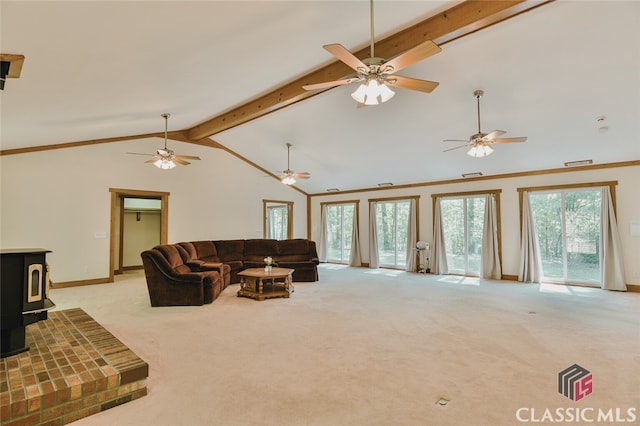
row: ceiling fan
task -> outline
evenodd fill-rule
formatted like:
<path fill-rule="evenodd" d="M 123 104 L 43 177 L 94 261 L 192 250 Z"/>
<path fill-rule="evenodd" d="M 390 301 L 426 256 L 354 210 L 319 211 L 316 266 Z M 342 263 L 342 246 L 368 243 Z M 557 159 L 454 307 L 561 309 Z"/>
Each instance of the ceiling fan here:
<path fill-rule="evenodd" d="M 469 146 L 470 148 L 467 154 L 473 157 L 482 157 L 490 155 L 495 150 L 490 146 L 494 144 L 520 142 L 524 142 L 528 139 L 525 137 L 498 138 L 497 137 L 507 132 L 502 130 L 495 130 L 487 134 L 482 132 L 480 128 L 480 98 L 485 94 L 483 90 L 479 89 L 473 92 L 473 93 L 477 100 L 478 132 L 470 137 L 469 140 L 462 140 L 448 139 L 444 142 L 463 142 L 466 144 L 448 149 L 442 152 L 449 151 Z"/>
<path fill-rule="evenodd" d="M 362 83 L 356 91 L 352 93 L 351 97 L 360 104 L 369 105 L 376 105 L 387 101 L 392 98 L 395 94 L 388 86 L 396 87 L 428 93 L 431 93 L 440 83 L 395 75 L 395 73 L 421 60 L 440 52 L 441 48 L 432 41 L 428 40 L 412 48 L 389 60 L 377 57 L 374 55 L 373 0 L 370 0 L 371 37 L 370 50 L 370 57 L 362 61 L 340 44 L 332 44 L 324 45 L 323 48 L 347 65 L 356 71 L 356 76 L 328 82 L 306 85 L 302 86 L 306 90 L 328 89 L 337 86 L 346 85 L 358 81 Z"/>
<path fill-rule="evenodd" d="M 295 172 L 290 169 L 290 149 L 292 145 L 289 143 L 287 143 L 287 169 L 280 173 L 280 178 L 282 183 L 288 185 L 293 185 L 296 181 L 296 179 L 310 179 L 310 173 L 306 172 Z"/>
<path fill-rule="evenodd" d="M 164 149 L 158 149 L 155 154 L 131 153 L 130 151 L 128 154 L 142 155 L 153 156 L 150 160 L 145 161 L 145 163 L 153 163 L 154 166 L 165 170 L 174 168 L 177 164 L 186 165 L 192 164 L 185 160 L 200 160 L 200 157 L 194 156 L 177 155 L 171 150 L 167 148 L 168 123 L 169 113 L 160 114 L 165 120 Z"/>

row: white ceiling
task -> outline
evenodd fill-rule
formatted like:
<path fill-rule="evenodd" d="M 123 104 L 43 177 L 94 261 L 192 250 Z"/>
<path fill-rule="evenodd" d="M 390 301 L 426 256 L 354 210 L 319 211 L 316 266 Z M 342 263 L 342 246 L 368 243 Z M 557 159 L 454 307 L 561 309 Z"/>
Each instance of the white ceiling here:
<path fill-rule="evenodd" d="M 272 173 L 286 168 L 286 142 L 292 143 L 291 169 L 311 172 L 312 178 L 296 185 L 307 193 L 323 193 L 329 188 L 347 190 L 373 187 L 382 182 L 404 184 L 458 178 L 464 173 L 479 171 L 486 175 L 561 167 L 564 161 L 591 159 L 597 163 L 640 160 L 640 1 L 556 1 L 442 46 L 442 52 L 401 71 L 401 75 L 441 82 L 432 94 L 397 89 L 395 98 L 382 105 L 359 109 L 349 96 L 355 85 L 336 88 L 260 118 L 212 136 L 214 140 Z M 170 111 L 169 130 L 187 129 L 335 60 L 321 45 L 338 42 L 354 52 L 369 43 L 369 1 L 281 1 L 111 2 L 1 1 L 1 52 L 26 55 L 20 79 L 8 79 L 1 97 L 1 150 L 158 132 L 165 130 L 161 114 Z M 443 1 L 379 1 L 375 2 L 375 33 L 378 40 L 458 3 Z M 507 130 L 506 136 L 529 136 L 527 143 L 498 145 L 494 154 L 481 160 L 467 156 L 464 149 L 441 152 L 456 145 L 442 139 L 465 139 L 477 132 L 475 88 L 486 91 L 481 101 L 482 131 Z M 161 139 L 149 139 L 149 154 L 162 145 Z M 170 146 L 179 154 L 186 144 L 170 141 Z M 603 125 L 610 127 L 607 133 L 597 131 Z M 201 161 L 187 167 L 205 167 Z M 127 142 L 120 142 L 124 157 Z M 595 118 L 607 116 L 602 124 Z"/>

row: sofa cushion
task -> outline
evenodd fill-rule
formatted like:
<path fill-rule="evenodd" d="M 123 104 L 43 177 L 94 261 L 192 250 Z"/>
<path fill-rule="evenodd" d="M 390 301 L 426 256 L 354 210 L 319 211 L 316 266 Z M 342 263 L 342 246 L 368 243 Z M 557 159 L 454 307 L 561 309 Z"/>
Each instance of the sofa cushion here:
<path fill-rule="evenodd" d="M 232 261 L 237 261 L 242 262 L 244 255 L 244 240 L 218 240 L 213 242 L 218 255 L 219 260 L 224 263 L 229 263 Z"/>
<path fill-rule="evenodd" d="M 197 253 L 195 248 L 191 242 L 181 242 L 177 244 L 177 249 L 182 257 L 185 264 L 193 271 L 197 271 L 201 269 L 201 265 L 205 262 L 197 258 Z"/>
<path fill-rule="evenodd" d="M 305 239 L 292 239 L 288 240 L 282 240 L 278 242 L 278 248 L 279 250 L 278 255 L 284 256 L 289 255 L 305 255 L 307 260 L 310 253 L 309 245 L 309 241 Z"/>
<path fill-rule="evenodd" d="M 244 255 L 244 261 L 258 262 L 262 265 L 264 265 L 264 258 L 269 256 L 273 258 L 275 262 L 277 262 L 278 252 L 278 241 L 273 239 L 249 239 L 245 240 Z"/>
<path fill-rule="evenodd" d="M 160 245 L 153 248 L 161 252 L 169 264 L 172 269 L 178 273 L 187 273 L 191 272 L 191 268 L 185 264 L 183 258 L 186 253 L 183 248 L 177 245 Z M 183 252 L 181 255 L 181 251 Z"/>
<path fill-rule="evenodd" d="M 181 242 L 177 244 L 184 249 L 188 258 L 184 259 L 185 262 L 193 260 L 198 259 L 198 255 L 195 247 L 193 243 L 191 242 Z"/>
<path fill-rule="evenodd" d="M 192 242 L 192 246 L 193 245 L 197 254 L 196 258 L 212 262 L 219 260 L 217 251 L 215 246 L 213 242 L 209 240 L 204 241 L 196 241 Z"/>

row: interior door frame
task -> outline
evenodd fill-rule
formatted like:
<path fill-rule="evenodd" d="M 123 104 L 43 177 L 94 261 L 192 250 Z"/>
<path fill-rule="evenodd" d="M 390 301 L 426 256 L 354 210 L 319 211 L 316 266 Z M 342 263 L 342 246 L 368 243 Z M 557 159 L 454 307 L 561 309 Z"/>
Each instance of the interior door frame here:
<path fill-rule="evenodd" d="M 118 206 L 118 200 L 125 198 L 148 198 L 161 200 L 161 213 L 160 244 L 166 244 L 168 240 L 168 201 L 170 193 L 168 192 L 151 191 L 131 189 L 109 188 L 111 195 L 110 224 L 110 238 L 109 282 L 114 282 L 116 257 L 115 252 L 116 244 L 119 244 L 119 239 L 116 238 L 116 232 L 117 218 L 120 214 L 120 209 Z"/>

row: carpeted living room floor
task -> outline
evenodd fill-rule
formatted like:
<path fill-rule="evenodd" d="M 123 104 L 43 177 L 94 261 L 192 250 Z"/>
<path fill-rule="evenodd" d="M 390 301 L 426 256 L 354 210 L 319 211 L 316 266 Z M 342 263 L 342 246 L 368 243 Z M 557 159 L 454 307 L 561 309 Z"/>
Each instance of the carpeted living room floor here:
<path fill-rule="evenodd" d="M 501 425 L 521 424 L 518 419 L 540 422 L 545 411 L 587 409 L 581 421 L 600 410 L 620 409 L 620 419 L 631 420 L 628 409 L 632 408 L 640 423 L 640 303 L 640 294 L 611 292 L 591 288 L 528 284 L 450 276 L 440 276 L 322 264 L 319 283 L 296 283 L 292 298 L 258 301 L 236 297 L 237 285 L 230 285 L 213 304 L 197 307 L 150 307 L 145 279 L 141 271 L 124 274 L 114 283 L 52 290 L 50 296 L 59 309 L 81 308 L 149 364 L 148 396 L 72 423 L 76 425 Z M 576 363 L 593 374 L 593 392 L 578 402 L 558 393 L 558 373 Z"/>

